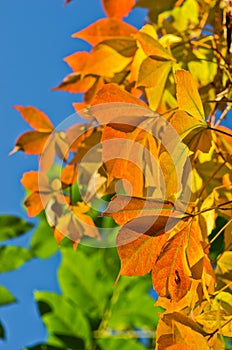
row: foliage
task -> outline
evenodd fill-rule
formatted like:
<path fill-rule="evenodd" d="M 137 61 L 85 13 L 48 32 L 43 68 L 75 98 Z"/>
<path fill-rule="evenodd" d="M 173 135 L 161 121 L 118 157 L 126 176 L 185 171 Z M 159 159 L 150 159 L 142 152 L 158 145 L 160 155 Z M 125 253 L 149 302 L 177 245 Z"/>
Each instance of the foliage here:
<path fill-rule="evenodd" d="M 45 258 L 57 250 L 50 233 L 46 236 L 41 227 L 51 227 L 62 253 L 62 263 L 58 274 L 63 295 L 36 291 L 35 296 L 43 320 L 49 332 L 48 345 L 39 345 L 30 349 L 84 348 L 89 349 L 141 349 L 145 347 L 158 349 L 225 349 L 232 332 L 231 303 L 231 261 L 232 163 L 231 130 L 220 123 L 226 118 L 231 107 L 231 56 L 223 34 L 223 4 L 219 1 L 196 0 L 174 1 L 124 1 L 101 0 L 106 16 L 72 36 L 87 41 L 92 47 L 91 51 L 76 52 L 64 59 L 73 71 L 54 89 L 84 94 L 83 103 L 74 103 L 74 108 L 87 122 L 62 124 L 62 130 L 56 130 L 46 115 L 37 108 L 16 106 L 24 119 L 33 129 L 18 137 L 13 153 L 20 150 L 28 154 L 38 154 L 40 170 L 24 173 L 22 183 L 28 192 L 24 203 L 30 216 L 40 215 L 41 221 L 37 234 L 33 237 L 30 249 L 15 247 L 2 247 L 2 271 L 12 270 L 34 256 Z M 148 8 L 149 21 L 139 30 L 122 19 L 133 9 L 133 5 Z M 148 273 L 159 298 L 154 309 L 147 294 L 150 288 Z M 70 250 L 68 237 L 76 249 L 80 242 L 91 247 L 79 246 L 77 252 Z M 14 233 L 4 232 L 3 239 L 21 233 L 18 227 Z M 118 261 L 112 245 L 116 245 L 121 264 L 120 269 Z M 157 307 L 164 311 L 158 322 Z M 48 224 L 41 216 L 45 209 Z M 147 338 L 148 342 L 142 345 L 140 338 Z M 16 260 L 7 257 L 18 255 Z M 116 286 L 111 288 L 116 278 Z"/>

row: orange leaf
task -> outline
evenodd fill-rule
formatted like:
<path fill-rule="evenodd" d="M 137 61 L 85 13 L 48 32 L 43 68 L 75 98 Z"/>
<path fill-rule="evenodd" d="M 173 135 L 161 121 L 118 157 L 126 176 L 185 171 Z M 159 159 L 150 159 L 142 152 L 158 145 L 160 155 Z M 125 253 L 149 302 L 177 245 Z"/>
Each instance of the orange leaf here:
<path fill-rule="evenodd" d="M 87 104 L 84 102 L 79 102 L 81 103 L 75 102 L 73 103 L 73 107 L 77 113 L 78 113 L 87 107 Z"/>
<path fill-rule="evenodd" d="M 204 251 L 201 242 L 203 240 L 201 232 L 201 229 L 198 222 L 194 220 L 190 223 L 187 251 L 187 255 L 188 263 L 191 269 L 194 265 L 195 265 L 202 259 L 204 258 Z"/>
<path fill-rule="evenodd" d="M 85 51 L 81 52 L 76 52 L 73 54 L 64 58 L 64 61 L 72 68 L 74 72 L 78 73 L 82 72 L 83 69 L 90 55 L 90 53 Z"/>
<path fill-rule="evenodd" d="M 216 132 L 216 142 L 219 148 L 225 152 L 225 154 L 228 153 L 232 156 L 232 131 L 228 128 L 224 126 L 219 126 L 216 128 L 227 133 L 228 135 L 227 135 L 220 133 Z"/>
<path fill-rule="evenodd" d="M 99 239 L 100 238 L 98 230 L 95 226 L 93 221 L 91 217 L 84 213 L 88 210 L 87 206 L 83 206 L 83 204 L 78 202 L 77 206 L 69 206 L 70 209 L 68 213 L 60 217 L 56 226 L 56 228 L 59 232 L 61 234 L 68 237 L 71 241 L 78 244 L 83 236 L 87 236 Z"/>
<path fill-rule="evenodd" d="M 115 73 L 120 72 L 126 68 L 131 61 L 131 57 L 126 57 L 122 55 L 111 47 L 102 43 L 95 46 L 92 52 L 86 65 L 82 71 L 83 75 L 87 75 L 91 74 L 106 77 L 113 77 Z"/>
<path fill-rule="evenodd" d="M 45 132 L 50 132 L 54 129 L 53 125 L 47 116 L 43 112 L 38 109 L 34 107 L 29 106 L 25 107 L 21 106 L 14 106 L 14 108 L 20 112 L 25 121 L 27 121 L 29 125 L 33 128 L 38 131 Z"/>
<path fill-rule="evenodd" d="M 95 82 L 96 80 L 96 78 L 92 77 L 86 77 L 82 79 L 80 74 L 76 73 L 72 73 L 66 77 L 65 78 L 58 86 L 52 89 L 53 90 L 60 90 L 67 91 L 71 93 L 83 93 L 90 89 Z"/>
<path fill-rule="evenodd" d="M 144 233 L 154 235 L 160 235 L 174 227 L 180 219 L 184 217 L 184 213 L 175 209 L 173 203 L 166 201 L 133 197 L 122 195 L 116 195 L 109 204 L 103 214 L 104 215 L 112 217 L 118 225 L 124 226 L 126 224 L 126 228 L 129 228 L 134 231 L 140 233 Z"/>
<path fill-rule="evenodd" d="M 197 120 L 202 121 L 200 122 L 205 123 L 204 111 L 202 103 L 200 96 L 198 92 L 196 83 L 193 79 L 192 75 L 188 72 L 184 70 L 177 70 L 175 73 L 176 77 L 176 81 L 177 85 L 176 84 L 177 94 L 177 100 L 179 108 L 184 110 L 191 115 Z"/>
<path fill-rule="evenodd" d="M 95 82 L 93 84 L 86 92 L 84 96 L 84 101 L 87 105 L 91 105 L 94 98 L 98 90 L 102 88 L 103 85 L 104 87 L 104 81 L 103 77 L 99 76 L 95 78 Z"/>
<path fill-rule="evenodd" d="M 188 236 L 190 233 L 191 226 L 189 224 L 187 227 L 174 235 L 167 243 L 163 248 L 162 252 L 158 258 L 154 268 L 152 272 L 152 277 L 153 285 L 158 294 L 165 297 L 169 298 L 174 301 L 178 301 L 186 295 L 190 288 L 191 284 L 191 280 L 189 276 L 191 275 L 188 265 L 186 257 L 186 251 L 188 240 Z"/>
<path fill-rule="evenodd" d="M 68 142 L 70 151 L 77 151 L 79 148 L 81 143 L 91 135 L 94 129 L 88 124 L 84 123 L 80 123 L 72 126 L 66 131 L 66 135 Z"/>
<path fill-rule="evenodd" d="M 36 172 L 38 171 L 31 171 L 23 174 L 23 176 L 21 180 L 22 185 L 27 189 L 33 191 L 44 191 L 42 192 L 50 191 L 50 185 L 47 177 L 42 173 Z"/>
<path fill-rule="evenodd" d="M 105 18 L 97 21 L 89 26 L 83 30 L 72 35 L 72 37 L 76 38 L 80 38 L 88 42 L 94 46 L 99 43 L 105 40 L 110 39 L 114 37 L 120 37 L 120 36 L 124 37 L 137 32 L 137 29 L 134 27 L 117 19 L 111 18 Z"/>
<path fill-rule="evenodd" d="M 181 313 L 177 312 L 171 313 L 165 313 L 162 317 L 157 328 L 156 340 L 157 344 L 156 350 L 161 350 L 172 349 L 179 350 L 193 350 L 197 349 L 202 350 L 208 350 L 209 348 L 208 344 L 206 339 L 204 338 L 207 334 L 199 324 L 195 322 L 190 318 Z"/>
<path fill-rule="evenodd" d="M 35 216 L 39 214 L 44 208 L 50 197 L 50 193 L 51 191 L 49 182 L 46 176 L 42 173 L 40 173 L 36 171 L 29 171 L 31 172 L 24 173 L 23 178 L 22 176 L 21 182 L 25 188 L 30 190 L 33 191 L 30 195 L 26 197 L 24 203 L 27 209 L 29 217 L 30 216 Z"/>
<path fill-rule="evenodd" d="M 135 4 L 135 0 L 116 0 L 118 1 L 112 0 L 102 0 L 103 7 L 106 14 L 109 17 L 120 19 L 128 15 L 132 8 Z"/>
<path fill-rule="evenodd" d="M 50 139 L 49 140 L 44 148 L 42 153 L 41 153 L 39 165 L 41 171 L 43 172 L 47 172 L 52 166 L 54 162 L 55 154 L 55 148 L 56 146 L 54 137 Z"/>
<path fill-rule="evenodd" d="M 77 175 L 78 169 L 76 165 L 66 165 L 66 166 L 63 170 L 61 176 L 61 180 L 63 187 L 65 187 L 69 186 L 73 184 L 77 181 Z"/>
<path fill-rule="evenodd" d="M 29 216 L 32 217 L 37 215 L 44 209 L 46 202 L 48 202 L 50 195 L 51 194 L 43 195 L 43 202 L 41 199 L 41 195 L 37 192 L 33 192 L 25 199 L 24 203 L 27 209 L 28 213 Z"/>
<path fill-rule="evenodd" d="M 160 253 L 163 246 L 166 242 L 169 236 L 168 234 L 157 237 L 154 237 L 142 234 L 139 234 L 131 230 L 124 227 L 120 230 L 116 240 L 118 252 L 120 259 L 121 263 L 121 267 L 120 274 L 128 276 L 138 276 L 146 274 L 150 272 L 154 265 L 157 258 Z"/>
<path fill-rule="evenodd" d="M 92 103 L 92 105 L 101 104 L 99 103 L 116 102 L 123 102 L 137 104 L 142 106 L 146 106 L 146 104 L 142 101 L 138 99 L 134 96 L 117 85 L 113 83 L 111 83 L 103 86 L 97 93 Z"/>
<path fill-rule="evenodd" d="M 51 134 L 51 133 L 46 132 L 34 131 L 28 131 L 21 135 L 16 141 L 16 143 L 14 149 L 9 153 L 12 154 L 21 150 L 25 152 L 27 154 L 33 154 L 37 155 L 42 153 L 44 149 L 44 147 L 49 138 Z"/>

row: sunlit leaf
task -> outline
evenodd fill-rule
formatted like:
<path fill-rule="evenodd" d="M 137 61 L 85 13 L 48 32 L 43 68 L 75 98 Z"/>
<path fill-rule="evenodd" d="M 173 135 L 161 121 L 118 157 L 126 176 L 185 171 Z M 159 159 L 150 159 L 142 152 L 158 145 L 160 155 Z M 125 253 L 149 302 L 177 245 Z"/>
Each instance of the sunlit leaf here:
<path fill-rule="evenodd" d="M 113 217 L 117 224 L 122 226 L 132 221 L 132 224 L 127 227 L 133 228 L 136 232 L 145 233 L 149 230 L 153 231 L 153 235 L 161 234 L 165 232 L 166 224 L 169 229 L 174 226 L 179 220 L 185 216 L 183 212 L 175 209 L 173 203 L 166 201 L 141 198 L 136 197 L 132 197 L 121 195 L 116 195 L 113 199 L 109 204 L 107 208 L 103 214 L 108 216 Z"/>
<path fill-rule="evenodd" d="M 113 18 L 105 18 L 97 21 L 81 31 L 74 34 L 73 35 L 74 38 L 80 38 L 89 42 L 90 44 L 95 45 L 105 40 L 110 39 L 113 37 L 129 36 L 129 35 L 137 32 L 137 29 L 134 27 L 117 19 Z"/>
<path fill-rule="evenodd" d="M 113 102 L 121 102 L 137 104 L 142 106 L 146 106 L 146 104 L 142 101 L 138 99 L 134 96 L 117 85 L 112 83 L 110 84 L 104 85 L 102 89 L 99 90 L 94 99 L 92 103 L 93 105 L 102 103 Z"/>
<path fill-rule="evenodd" d="M 163 61 L 157 61 L 148 57 L 148 58 L 144 60 L 140 68 L 137 86 L 144 86 L 150 88 L 154 87 L 156 83 L 159 85 L 160 90 L 163 91 L 167 78 L 171 68 L 171 64 L 168 60 L 167 62 Z M 156 98 L 155 95 L 154 98 Z"/>
<path fill-rule="evenodd" d="M 90 53 L 85 51 L 81 51 L 83 52 L 76 52 L 64 58 L 64 61 L 71 67 L 73 71 L 77 73 L 81 73 L 89 57 Z"/>
<path fill-rule="evenodd" d="M 16 302 L 16 299 L 15 298 L 8 289 L 1 285 L 0 286 L 0 305 L 5 305 L 10 304 Z"/>
<path fill-rule="evenodd" d="M 198 323 L 193 321 L 190 317 L 185 316 L 185 315 L 178 312 L 171 313 L 165 313 L 162 317 L 157 329 L 157 349 L 161 350 L 170 349 L 179 349 L 187 350 L 188 349 L 195 349 L 196 347 L 202 350 L 206 349 L 210 349 L 207 343 L 207 341 L 204 337 L 207 333 L 203 329 Z"/>
<path fill-rule="evenodd" d="M 110 17 L 120 19 L 128 15 L 132 8 L 135 4 L 135 0 L 127 0 L 126 2 L 123 0 L 116 1 L 112 0 L 102 0 L 104 10 L 107 16 Z"/>
<path fill-rule="evenodd" d="M 115 50 L 109 46 L 102 44 L 98 44 L 93 50 L 84 68 L 82 74 L 87 75 L 92 74 L 107 77 L 113 77 L 114 74 L 119 72 L 124 69 L 131 62 L 131 58 L 123 56 Z"/>
<path fill-rule="evenodd" d="M 11 151 L 10 155 L 16 152 L 21 150 L 25 152 L 27 154 L 40 154 L 43 152 L 45 144 L 49 139 L 51 134 L 47 132 L 31 131 L 30 131 L 23 133 L 16 141 L 15 148 Z"/>
<path fill-rule="evenodd" d="M 124 227 L 120 231 L 117 237 L 118 252 L 121 262 L 121 267 L 120 274 L 128 276 L 140 276 L 148 273 L 152 270 L 164 244 L 167 242 L 169 236 L 168 234 L 161 236 L 157 237 L 153 237 L 148 235 L 140 234 Z"/>
<path fill-rule="evenodd" d="M 15 109 L 19 111 L 26 122 L 33 128 L 38 131 L 43 132 L 50 132 L 54 129 L 53 125 L 47 116 L 43 112 L 38 109 L 34 107 L 28 106 L 29 107 L 18 106 L 14 106 Z"/>
<path fill-rule="evenodd" d="M 94 83 L 96 79 L 93 77 L 86 77 L 83 79 L 81 78 L 81 74 L 77 73 L 73 73 L 65 77 L 65 78 L 58 86 L 53 89 L 54 90 L 62 90 L 67 91 L 71 93 L 83 93 L 90 89 Z"/>
<path fill-rule="evenodd" d="M 179 108 L 182 109 L 191 115 L 197 120 L 204 122 L 205 120 L 203 107 L 201 99 L 199 94 L 197 88 L 196 84 L 192 77 L 190 73 L 184 70 L 177 70 L 175 74 L 176 75 L 177 89 L 177 100 Z"/>
<path fill-rule="evenodd" d="M 56 228 L 63 236 L 63 238 L 67 236 L 72 242 L 78 244 L 83 236 L 85 235 L 93 238 L 100 239 L 100 236 L 97 227 L 95 227 L 94 223 L 91 217 L 85 213 L 89 211 L 89 207 L 82 202 L 78 202 L 74 207 L 74 205 L 69 207 L 69 211 L 58 219 L 58 223 L 56 224 Z"/>
<path fill-rule="evenodd" d="M 152 278 L 154 287 L 160 296 L 164 296 L 171 299 L 171 300 L 178 301 L 186 295 L 190 288 L 191 284 L 191 280 L 190 278 L 191 274 L 189 269 L 185 251 L 186 251 L 189 232 L 191 228 L 190 224 L 184 229 L 176 234 L 167 242 L 157 260 L 154 268 L 152 272 Z"/>
<path fill-rule="evenodd" d="M 119 37 L 121 38 L 116 37 L 116 38 L 106 40 L 101 43 L 104 44 L 112 48 L 117 51 L 117 52 L 123 56 L 128 57 L 132 57 L 134 56 L 137 49 L 137 47 L 135 39 L 132 37 Z"/>
<path fill-rule="evenodd" d="M 154 59 L 160 60 L 161 61 L 166 60 L 170 61 L 174 61 L 174 59 L 170 53 L 160 44 L 158 40 L 156 40 L 152 37 L 146 33 L 140 31 L 134 35 L 132 36 L 137 39 L 141 46 L 144 52 L 147 56 L 151 56 Z"/>

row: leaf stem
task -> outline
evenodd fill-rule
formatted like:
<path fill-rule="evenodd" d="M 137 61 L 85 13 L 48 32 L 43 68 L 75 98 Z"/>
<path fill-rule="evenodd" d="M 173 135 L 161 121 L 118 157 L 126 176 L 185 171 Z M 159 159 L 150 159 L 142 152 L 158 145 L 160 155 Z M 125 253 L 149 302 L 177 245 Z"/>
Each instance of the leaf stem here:
<path fill-rule="evenodd" d="M 227 284 L 219 290 L 214 293 L 214 296 L 218 295 L 220 293 L 226 289 L 231 285 L 232 285 L 232 280 L 231 282 Z"/>
<path fill-rule="evenodd" d="M 195 213 L 189 214 L 189 215 L 193 216 L 197 216 L 205 212 L 216 209 L 229 210 L 231 210 L 231 208 L 221 208 L 223 205 L 232 204 L 232 201 L 229 201 L 222 203 L 218 205 L 214 206 L 210 208 L 206 208 Z"/>
<path fill-rule="evenodd" d="M 221 133 L 227 136 L 232 137 L 232 134 L 230 134 L 225 131 L 218 129 L 217 129 L 213 127 L 209 127 L 209 129 L 219 133 Z"/>
<path fill-rule="evenodd" d="M 218 120 L 215 124 L 214 126 L 217 127 L 220 123 L 225 117 L 230 110 L 231 110 L 231 106 L 229 105 L 227 105 L 227 106 L 224 110 L 220 116 Z"/>
<path fill-rule="evenodd" d="M 232 317 L 224 323 L 220 328 L 216 328 L 216 330 L 209 334 L 208 342 L 220 329 L 221 329 L 226 326 L 226 325 L 232 321 Z"/>

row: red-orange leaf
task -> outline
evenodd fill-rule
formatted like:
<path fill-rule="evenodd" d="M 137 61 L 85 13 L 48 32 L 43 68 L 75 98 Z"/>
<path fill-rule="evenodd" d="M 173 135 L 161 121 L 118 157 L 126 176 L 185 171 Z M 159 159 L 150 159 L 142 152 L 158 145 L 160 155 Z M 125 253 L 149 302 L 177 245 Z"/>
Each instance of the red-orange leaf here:
<path fill-rule="evenodd" d="M 188 236 L 190 233 L 191 227 L 189 224 L 187 227 L 176 234 L 171 238 L 163 248 L 162 252 L 158 258 L 152 273 L 153 286 L 159 295 L 172 299 L 174 301 L 178 301 L 184 297 L 190 289 L 191 283 L 190 275 L 191 275 L 188 265 L 186 257 L 186 250 L 188 242 Z"/>
<path fill-rule="evenodd" d="M 128 15 L 132 8 L 135 4 L 135 0 L 116 0 L 118 1 L 112 0 L 102 0 L 103 7 L 106 14 L 109 17 L 120 19 Z"/>
<path fill-rule="evenodd" d="M 50 132 L 54 129 L 53 125 L 45 113 L 34 107 L 29 106 L 25 107 L 21 106 L 14 106 L 14 108 L 20 112 L 25 121 L 27 121 L 29 125 L 33 128 L 38 131 L 45 132 Z"/>
<path fill-rule="evenodd" d="M 128 36 L 131 34 L 138 32 L 136 31 L 138 30 L 134 27 L 117 19 L 111 18 L 105 18 L 97 21 L 89 26 L 83 30 L 72 35 L 72 37 L 76 38 L 80 38 L 88 42 L 94 46 L 95 45 L 105 40 L 110 39 L 113 37 Z"/>

